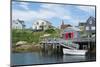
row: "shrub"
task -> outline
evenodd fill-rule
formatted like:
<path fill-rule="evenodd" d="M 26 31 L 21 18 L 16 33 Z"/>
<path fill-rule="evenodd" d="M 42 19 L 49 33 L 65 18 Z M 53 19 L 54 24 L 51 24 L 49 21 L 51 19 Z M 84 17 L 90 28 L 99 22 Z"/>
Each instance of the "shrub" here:
<path fill-rule="evenodd" d="M 51 34 L 57 32 L 53 29 L 48 29 L 44 31 L 46 32 L 44 33 L 48 33 Z"/>

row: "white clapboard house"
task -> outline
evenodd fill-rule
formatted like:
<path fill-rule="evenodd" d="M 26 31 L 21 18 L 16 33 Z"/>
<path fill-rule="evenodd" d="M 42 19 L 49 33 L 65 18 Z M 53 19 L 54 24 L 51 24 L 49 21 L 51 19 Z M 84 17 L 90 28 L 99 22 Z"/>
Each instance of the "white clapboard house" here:
<path fill-rule="evenodd" d="M 10 25 L 12 25 L 12 29 L 23 29 L 24 26 L 25 28 L 24 21 L 17 19 L 16 20 L 12 20 L 12 24 Z"/>
<path fill-rule="evenodd" d="M 40 30 L 46 30 L 51 27 L 51 23 L 49 21 L 42 19 L 38 19 L 33 22 L 33 27 L 32 25 L 33 30 L 37 31 Z"/>

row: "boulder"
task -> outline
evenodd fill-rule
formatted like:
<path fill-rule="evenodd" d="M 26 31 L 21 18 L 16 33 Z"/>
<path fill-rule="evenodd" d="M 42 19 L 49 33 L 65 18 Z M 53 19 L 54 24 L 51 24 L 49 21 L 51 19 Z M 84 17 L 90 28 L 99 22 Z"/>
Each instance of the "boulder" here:
<path fill-rule="evenodd" d="M 16 46 L 25 45 L 28 43 L 25 41 L 18 41 L 16 44 Z"/>
<path fill-rule="evenodd" d="M 37 43 L 33 42 L 32 41 L 32 45 L 35 45 Z"/>

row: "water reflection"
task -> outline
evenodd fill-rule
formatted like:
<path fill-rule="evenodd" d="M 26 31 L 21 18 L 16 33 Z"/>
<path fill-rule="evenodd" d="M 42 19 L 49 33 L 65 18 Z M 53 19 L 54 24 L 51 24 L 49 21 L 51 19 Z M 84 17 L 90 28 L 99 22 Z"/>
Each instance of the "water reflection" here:
<path fill-rule="evenodd" d="M 93 55 L 81 56 L 77 56 L 73 55 L 75 56 L 71 55 L 64 55 L 61 53 L 55 51 L 57 50 L 52 50 L 54 51 L 43 51 L 39 52 L 25 53 L 12 53 L 11 62 L 12 65 L 21 65 L 34 64 L 40 64 L 53 63 L 57 63 L 70 62 L 75 62 L 86 61 L 95 60 L 96 59 L 94 55 L 92 56 Z"/>
<path fill-rule="evenodd" d="M 66 60 L 69 62 L 74 62 L 81 61 L 85 61 L 86 60 L 86 56 L 77 56 L 73 55 L 75 56 L 69 55 L 63 55 L 63 62 L 66 62 Z"/>

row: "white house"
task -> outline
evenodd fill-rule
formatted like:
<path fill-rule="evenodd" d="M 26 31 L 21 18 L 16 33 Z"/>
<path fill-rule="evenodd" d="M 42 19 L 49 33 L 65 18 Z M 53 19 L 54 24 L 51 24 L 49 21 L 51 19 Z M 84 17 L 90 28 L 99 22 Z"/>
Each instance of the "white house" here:
<path fill-rule="evenodd" d="M 23 28 L 21 23 L 17 20 L 12 20 L 12 29 L 22 29 Z"/>
<path fill-rule="evenodd" d="M 46 30 L 51 27 L 51 23 L 50 22 L 43 19 L 38 19 L 33 22 L 33 27 L 32 25 L 33 30 Z"/>

